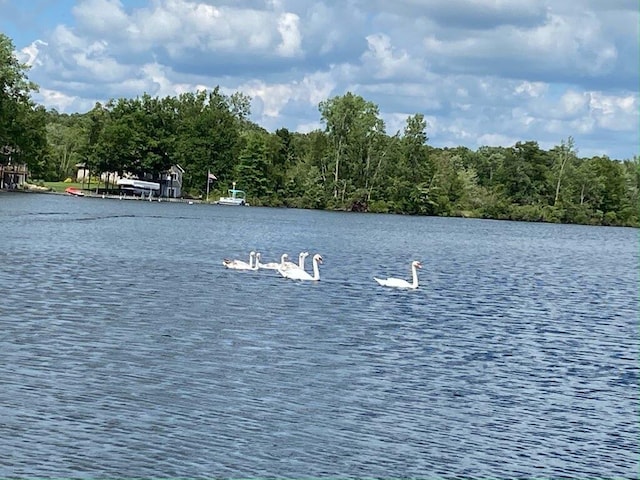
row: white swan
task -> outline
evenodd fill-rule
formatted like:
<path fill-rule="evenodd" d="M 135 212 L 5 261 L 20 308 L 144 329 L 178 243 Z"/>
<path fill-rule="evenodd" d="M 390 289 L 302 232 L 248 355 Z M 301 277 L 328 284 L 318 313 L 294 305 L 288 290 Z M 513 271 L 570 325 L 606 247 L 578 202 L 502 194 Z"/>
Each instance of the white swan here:
<path fill-rule="evenodd" d="M 258 258 L 258 262 L 257 264 L 259 269 L 268 269 L 275 270 L 281 267 L 285 263 L 288 256 L 286 253 L 281 256 L 281 260 L 279 263 L 277 262 L 260 263 L 259 260 L 261 258 L 259 252 L 256 256 L 257 260 Z"/>
<path fill-rule="evenodd" d="M 256 251 L 251 251 L 249 255 L 249 263 L 240 260 L 236 260 L 224 259 L 223 262 L 223 266 L 229 269 L 242 270 L 255 270 L 254 263 L 254 258 L 256 255 Z"/>
<path fill-rule="evenodd" d="M 282 260 L 280 267 L 281 269 L 286 270 L 295 268 L 296 269 L 300 269 L 304 270 L 305 260 L 308 255 L 309 257 L 309 252 L 300 252 L 298 262 L 298 264 L 288 261 Z M 284 254 L 283 257 L 288 258 L 287 254 Z"/>
<path fill-rule="evenodd" d="M 311 280 L 316 281 L 320 280 L 318 264 L 324 263 L 322 257 L 319 253 L 313 256 L 313 276 L 306 272 L 300 268 L 289 268 L 287 269 L 279 268 L 278 271 L 283 277 L 295 280 Z"/>
<path fill-rule="evenodd" d="M 374 277 L 374 279 L 379 285 L 384 286 L 390 287 L 401 288 L 416 289 L 418 286 L 418 280 L 417 269 L 422 268 L 422 263 L 418 261 L 414 261 L 411 263 L 412 277 L 412 284 L 403 279 L 390 277 L 386 279 L 381 279 Z"/>

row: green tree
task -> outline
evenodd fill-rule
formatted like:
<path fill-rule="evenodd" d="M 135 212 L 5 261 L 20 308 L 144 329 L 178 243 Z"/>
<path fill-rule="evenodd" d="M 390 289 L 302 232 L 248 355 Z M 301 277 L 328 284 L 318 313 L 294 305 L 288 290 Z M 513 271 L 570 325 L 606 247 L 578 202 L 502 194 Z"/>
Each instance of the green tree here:
<path fill-rule="evenodd" d="M 621 163 L 617 161 L 612 160 L 605 156 L 601 157 L 594 157 L 592 165 L 596 175 L 602 180 L 603 184 L 602 197 L 598 208 L 605 214 L 610 213 L 616 214 L 614 218 L 611 214 L 610 216 L 611 220 L 607 223 L 616 223 L 617 219 L 617 213 L 624 207 L 625 193 L 625 177 Z"/>
<path fill-rule="evenodd" d="M 75 165 L 82 161 L 81 152 L 83 147 L 82 143 L 86 137 L 80 135 L 77 128 L 58 123 L 48 123 L 46 127 L 47 137 L 51 159 L 52 175 L 55 180 L 61 181 L 69 177 L 74 177 L 75 169 Z"/>
<path fill-rule="evenodd" d="M 407 178 L 415 184 L 431 174 L 431 166 L 428 161 L 428 151 L 426 146 L 428 138 L 426 131 L 426 121 L 422 114 L 417 114 L 407 119 L 402 140 L 402 145 L 405 161 Z"/>
<path fill-rule="evenodd" d="M 504 163 L 511 150 L 510 148 L 500 147 L 493 147 L 483 146 L 478 149 L 474 158 L 473 166 L 476 171 L 479 185 L 489 188 L 495 187 L 498 183 L 495 178 L 496 174 L 504 169 Z"/>
<path fill-rule="evenodd" d="M 553 207 L 557 205 L 560 197 L 560 191 L 563 175 L 567 169 L 571 167 L 572 161 L 576 156 L 575 146 L 573 138 L 569 136 L 566 142 L 563 139 L 560 146 L 553 152 L 556 158 L 554 167 L 554 177 L 557 178 L 553 203 Z"/>
<path fill-rule="evenodd" d="M 10 160 L 27 163 L 33 174 L 37 175 L 44 170 L 45 166 L 43 161 L 46 154 L 46 111 L 41 107 L 36 106 L 31 98 L 31 93 L 37 91 L 37 85 L 29 80 L 27 76 L 28 66 L 18 61 L 14 54 L 14 47 L 12 41 L 5 35 L 0 33 L 0 162 L 6 163 Z"/>
<path fill-rule="evenodd" d="M 239 156 L 238 162 L 234 169 L 234 177 L 240 185 L 249 185 L 253 196 L 263 199 L 273 194 L 273 192 L 269 187 L 268 175 L 269 169 L 269 163 L 267 159 L 267 146 L 268 136 L 257 132 L 247 132 L 245 139 L 244 146 Z"/>
<path fill-rule="evenodd" d="M 196 93 L 186 93 L 179 96 L 176 106 L 178 116 L 177 120 L 175 150 L 175 158 L 185 169 L 184 188 L 203 192 L 206 187 L 206 178 L 208 170 L 214 173 L 221 184 L 233 181 L 234 169 L 238 153 L 241 147 L 240 136 L 242 123 L 237 112 L 232 111 L 229 98 L 219 92 L 217 86 L 212 92 L 200 91 Z"/>
<path fill-rule="evenodd" d="M 625 197 L 623 201 L 623 207 L 619 213 L 619 218 L 623 225 L 639 226 L 640 186 L 640 163 L 639 159 L 636 155 L 632 160 L 627 160 L 622 163 L 622 167 L 625 180 Z"/>
<path fill-rule="evenodd" d="M 367 190 L 369 176 L 373 174 L 373 170 L 379 165 L 378 156 L 382 154 L 377 148 L 380 144 L 380 136 L 384 134 L 384 123 L 379 117 L 378 107 L 374 104 L 365 100 L 361 97 L 349 92 L 343 96 L 330 99 L 320 103 L 319 108 L 323 122 L 333 150 L 333 198 L 342 202 L 357 189 Z"/>
<path fill-rule="evenodd" d="M 291 161 L 286 174 L 285 183 L 286 199 L 284 204 L 307 208 L 326 208 L 331 195 L 330 170 L 331 155 L 329 139 L 325 132 L 317 130 L 304 134 L 297 134 L 292 137 L 292 150 L 296 152 L 295 158 Z"/>
<path fill-rule="evenodd" d="M 550 167 L 553 163 L 553 157 L 539 147 L 537 142 L 529 141 L 527 142 L 517 142 L 515 146 L 507 151 L 501 167 L 496 174 L 496 179 L 504 188 L 504 193 L 511 202 L 520 205 L 549 204 L 551 190 L 548 180 Z"/>

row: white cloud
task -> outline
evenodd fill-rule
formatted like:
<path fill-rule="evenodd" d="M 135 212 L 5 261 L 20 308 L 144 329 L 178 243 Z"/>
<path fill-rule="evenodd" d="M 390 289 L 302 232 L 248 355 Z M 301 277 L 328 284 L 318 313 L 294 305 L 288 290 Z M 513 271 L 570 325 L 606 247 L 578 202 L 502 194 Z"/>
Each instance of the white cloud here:
<path fill-rule="evenodd" d="M 262 115 L 269 117 L 275 117 L 279 116 L 281 109 L 287 104 L 294 94 L 293 86 L 284 84 L 276 84 L 268 85 L 263 82 L 257 81 L 253 81 L 241 87 L 241 90 L 250 96 L 256 98 L 260 98 L 263 106 Z"/>
<path fill-rule="evenodd" d="M 78 99 L 78 96 L 73 96 L 67 95 L 61 92 L 47 89 L 41 89 L 39 92 L 45 103 L 56 110 L 64 112 L 69 108 L 75 106 Z"/>
<path fill-rule="evenodd" d="M 477 138 L 476 144 L 478 147 L 483 146 L 511 146 L 515 144 L 519 140 L 518 138 L 510 137 L 500 133 L 485 133 Z"/>
<path fill-rule="evenodd" d="M 303 78 L 299 83 L 298 81 L 285 84 L 270 84 L 257 80 L 253 80 L 240 86 L 239 90 L 248 95 L 255 98 L 259 98 L 262 108 L 261 114 L 266 117 L 278 117 L 285 106 L 290 102 L 301 102 L 314 107 L 318 105 L 320 101 L 328 99 L 334 86 L 329 76 L 322 74 L 313 74 Z"/>
<path fill-rule="evenodd" d="M 299 132 L 300 133 L 308 133 L 317 130 L 321 130 L 325 127 L 324 126 L 320 121 L 315 121 L 317 122 L 305 122 L 297 124 L 295 131 Z"/>
<path fill-rule="evenodd" d="M 465 28 L 475 30 L 488 29 L 507 24 L 523 26 L 528 26 L 541 22 L 545 17 L 547 10 L 545 3 L 538 0 L 519 0 L 515 2 L 511 0 L 397 0 L 393 2 L 378 0 L 373 2 L 378 9 L 388 13 L 393 13 L 412 18 L 419 16 L 429 17 L 434 22 L 442 25 L 446 28 Z"/>
<path fill-rule="evenodd" d="M 278 30 L 283 41 L 277 47 L 278 52 L 283 56 L 288 57 L 297 55 L 301 53 L 301 34 L 299 30 L 299 18 L 297 15 L 290 13 L 286 13 L 281 15 L 278 21 Z"/>
<path fill-rule="evenodd" d="M 73 12 L 83 29 L 90 30 L 92 33 L 107 34 L 124 30 L 128 27 L 129 20 L 122 7 L 122 3 L 118 0 L 83 0 L 73 7 Z"/>
<path fill-rule="evenodd" d="M 535 82 L 523 81 L 516 86 L 515 91 L 516 94 L 524 94 L 530 97 L 536 98 L 540 97 L 545 94 L 548 90 L 548 85 L 542 82 Z"/>
<path fill-rule="evenodd" d="M 17 56 L 21 62 L 25 63 L 30 66 L 38 65 L 42 65 L 42 61 L 38 60 L 38 56 L 40 52 L 40 47 L 45 47 L 49 45 L 47 43 L 40 40 L 36 40 L 26 47 L 22 48 Z"/>
<path fill-rule="evenodd" d="M 596 117 L 596 121 L 599 126 L 608 130 L 619 131 L 627 131 L 632 127 L 636 132 L 638 128 L 638 97 L 633 95 L 617 96 L 607 95 L 600 92 L 592 92 L 590 100 L 590 108 Z"/>
<path fill-rule="evenodd" d="M 560 98 L 560 110 L 568 116 L 574 116 L 581 113 L 584 114 L 589 102 L 589 95 L 585 92 L 578 92 L 574 90 L 569 90 Z"/>
<path fill-rule="evenodd" d="M 552 145 L 572 134 L 583 152 L 602 148 L 624 158 L 638 151 L 638 70 L 639 13 L 625 0 L 580 0 L 579 5 L 558 0 L 400 0 L 393 2 L 353 0 L 303 2 L 286 0 L 138 0 L 134 3 L 115 0 L 78 0 L 64 22 L 49 25 L 40 36 L 17 45 L 21 59 L 33 66 L 28 76 L 41 86 L 40 101 L 67 112 L 112 98 L 137 96 L 145 92 L 162 97 L 219 85 L 226 92 L 240 91 L 254 98 L 253 119 L 265 127 L 311 130 L 319 126 L 318 102 L 350 90 L 377 104 L 391 134 L 402 128 L 408 116 L 419 112 L 429 119 L 428 134 L 434 146 L 478 145 L 482 143 L 510 145 L 521 139 Z"/>
<path fill-rule="evenodd" d="M 373 76 L 377 79 L 403 78 L 404 79 L 418 76 L 421 72 L 421 62 L 416 59 L 412 59 L 406 51 L 397 51 L 392 47 L 390 38 L 386 35 L 382 34 L 373 34 L 366 37 L 368 49 L 361 57 L 364 64 L 368 66 Z"/>

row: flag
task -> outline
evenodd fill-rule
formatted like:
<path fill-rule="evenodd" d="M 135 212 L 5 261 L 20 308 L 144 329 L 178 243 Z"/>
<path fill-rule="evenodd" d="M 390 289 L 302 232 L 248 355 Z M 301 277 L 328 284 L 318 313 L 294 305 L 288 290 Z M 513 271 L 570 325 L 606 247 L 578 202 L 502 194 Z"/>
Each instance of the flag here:
<path fill-rule="evenodd" d="M 213 174 L 209 172 L 208 173 L 208 179 L 209 181 L 216 180 L 217 180 L 217 177 Z"/>

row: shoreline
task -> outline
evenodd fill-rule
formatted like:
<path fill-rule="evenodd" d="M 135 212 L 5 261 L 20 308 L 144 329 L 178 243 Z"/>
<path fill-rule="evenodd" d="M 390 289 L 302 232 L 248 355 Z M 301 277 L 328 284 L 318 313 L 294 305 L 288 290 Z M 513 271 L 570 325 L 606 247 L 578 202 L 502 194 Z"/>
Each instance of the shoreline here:
<path fill-rule="evenodd" d="M 4 189 L 0 189 L 0 195 L 4 193 L 8 194 L 15 193 L 36 194 L 63 195 L 71 197 L 99 199 L 120 200 L 131 200 L 147 202 L 170 203 L 177 203 L 209 205 L 221 205 L 216 201 L 208 201 L 200 199 L 167 198 L 157 197 L 151 199 L 133 196 L 125 196 L 102 194 L 98 194 L 90 192 L 83 192 L 83 195 L 74 195 L 63 191 L 43 190 L 32 188 L 25 189 L 16 189 L 10 190 Z M 624 228 L 640 229 L 640 226 L 632 225 L 608 225 L 598 224 L 550 222 L 542 220 L 524 220 L 500 218 L 490 218 L 460 215 L 442 216 L 435 215 L 438 218 L 459 218 L 469 220 L 486 220 L 512 222 L 537 223 L 542 223 L 552 225 L 564 225 Z M 314 209 L 310 210 L 315 210 L 341 212 L 369 214 L 406 215 L 401 213 L 379 212 L 350 212 L 346 210 Z M 271 207 L 274 208 L 298 208 L 296 207 Z M 431 215 L 421 215 L 424 216 L 433 216 Z"/>
<path fill-rule="evenodd" d="M 146 198 L 134 196 L 103 194 L 97 194 L 92 192 L 82 191 L 82 195 L 75 195 L 62 191 L 55 191 L 47 189 L 33 188 L 22 188 L 12 190 L 4 189 L 0 189 L 0 194 L 5 193 L 10 194 L 14 193 L 35 194 L 60 195 L 72 197 L 101 199 L 120 200 L 133 200 L 151 202 L 156 202 L 200 204 L 216 204 L 213 202 L 209 202 L 199 199 L 172 198 L 158 197 Z"/>

